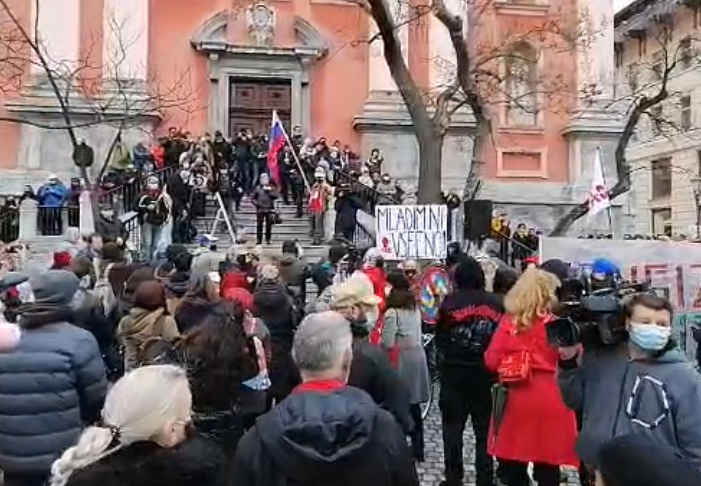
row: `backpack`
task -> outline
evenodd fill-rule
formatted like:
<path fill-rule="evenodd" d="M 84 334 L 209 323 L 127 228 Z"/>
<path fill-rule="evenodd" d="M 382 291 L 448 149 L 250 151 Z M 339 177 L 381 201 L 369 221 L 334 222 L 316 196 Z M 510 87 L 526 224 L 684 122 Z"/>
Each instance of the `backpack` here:
<path fill-rule="evenodd" d="M 112 311 L 116 306 L 117 300 L 108 278 L 111 269 L 114 264 L 108 264 L 101 275 L 97 267 L 100 264 L 96 261 L 96 275 L 97 277 L 93 292 L 93 295 L 103 308 L 106 316 L 110 315 Z"/>
<path fill-rule="evenodd" d="M 176 345 L 177 337 L 174 342 L 161 337 L 152 337 L 141 344 L 137 352 L 137 358 L 138 366 L 142 366 L 164 364 L 170 364 L 184 367 L 185 363 L 185 359 L 181 352 Z"/>

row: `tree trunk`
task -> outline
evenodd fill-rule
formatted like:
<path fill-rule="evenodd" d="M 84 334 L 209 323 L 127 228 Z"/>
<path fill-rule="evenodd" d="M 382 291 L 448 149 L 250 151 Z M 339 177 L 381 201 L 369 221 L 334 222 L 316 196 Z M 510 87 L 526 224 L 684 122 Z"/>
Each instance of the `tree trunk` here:
<path fill-rule="evenodd" d="M 419 149 L 418 153 L 419 159 L 419 181 L 418 192 L 417 196 L 419 204 L 440 204 L 440 199 L 442 172 L 442 152 L 445 135 L 436 134 L 434 130 L 421 130 L 417 129 L 416 133 Z"/>
<path fill-rule="evenodd" d="M 485 146 L 491 135 L 491 127 L 489 121 L 484 118 L 478 118 L 475 135 L 473 139 L 472 158 L 463 193 L 463 200 L 473 200 L 478 199 L 482 185 L 481 175 L 484 162 L 483 158 L 485 150 Z"/>

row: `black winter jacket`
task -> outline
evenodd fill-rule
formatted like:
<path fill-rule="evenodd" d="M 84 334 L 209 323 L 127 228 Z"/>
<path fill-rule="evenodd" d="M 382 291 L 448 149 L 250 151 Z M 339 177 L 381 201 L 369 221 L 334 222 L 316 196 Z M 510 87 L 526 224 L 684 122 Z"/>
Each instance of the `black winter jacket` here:
<path fill-rule="evenodd" d="M 278 195 L 277 190 L 271 183 L 271 190 L 265 190 L 260 186 L 256 187 L 251 197 L 251 201 L 255 207 L 258 213 L 267 213 L 274 210 L 274 202 Z"/>
<path fill-rule="evenodd" d="M 101 236 L 104 242 L 115 242 L 119 237 L 124 241 L 128 240 L 129 234 L 123 222 L 117 218 L 113 219 L 108 219 L 99 214 L 95 221 L 95 232 Z"/>
<path fill-rule="evenodd" d="M 258 486 L 397 486 L 418 486 L 419 482 L 409 449 L 402 430 L 390 414 L 378 407 L 367 393 L 351 386 L 331 391 L 306 391 L 294 393 L 269 413 L 258 420 L 255 427 L 248 432 L 240 442 L 232 472 L 232 485 Z"/>
<path fill-rule="evenodd" d="M 0 354 L 0 468 L 7 473 L 24 474 L 48 474 L 53 460 L 68 447 L 74 445 L 84 427 L 98 418 L 106 393 L 105 367 L 96 341 L 91 333 L 70 323 L 72 310 L 64 307 L 32 304 L 22 310 L 20 320 L 23 331 L 22 338 L 14 351 Z"/>
<path fill-rule="evenodd" d="M 484 364 L 484 354 L 504 313 L 504 308 L 500 298 L 484 291 L 460 289 L 446 297 L 439 309 L 436 328 L 436 345 L 441 355 L 441 383 L 452 383 L 459 387 L 464 386 L 483 389 L 491 387 L 494 381 L 493 374 L 487 370 Z"/>
<path fill-rule="evenodd" d="M 224 486 L 226 482 L 224 475 L 225 458 L 219 448 L 206 439 L 196 436 L 172 449 L 164 449 L 152 442 L 139 442 L 131 445 L 104 458 L 98 462 L 73 474 L 68 481 L 67 486 L 152 486 L 156 485 L 169 486 Z"/>
<path fill-rule="evenodd" d="M 408 434 L 413 429 L 413 423 L 410 417 L 409 391 L 392 366 L 387 354 L 379 348 L 371 344 L 366 339 L 354 339 L 352 364 L 348 381 L 349 385 L 363 390 L 369 394 L 378 405 L 392 414 L 404 431 Z"/>

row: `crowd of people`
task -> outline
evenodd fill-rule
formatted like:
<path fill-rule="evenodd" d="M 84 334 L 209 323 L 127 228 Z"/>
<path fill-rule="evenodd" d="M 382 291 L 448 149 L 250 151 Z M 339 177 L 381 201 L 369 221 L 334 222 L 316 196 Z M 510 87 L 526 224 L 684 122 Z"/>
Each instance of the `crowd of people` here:
<path fill-rule="evenodd" d="M 469 419 L 474 432 L 476 486 L 554 486 L 560 484 L 563 467 L 579 468 L 582 485 L 628 486 L 683 486 L 701 484 L 701 380 L 679 351 L 671 332 L 673 312 L 670 302 L 653 294 L 637 294 L 627 300 L 612 342 L 590 332 L 579 345 L 562 344 L 547 331 L 558 311 L 558 298 L 571 268 L 556 259 L 520 271 L 467 256 L 452 242 L 445 263 L 452 289 L 440 303 L 435 322 L 427 322 L 421 309 L 420 268 L 411 260 L 391 267 L 374 247 L 362 252 L 340 240 L 332 244 L 326 257 L 312 265 L 302 262 L 296 242 L 286 241 L 280 252 L 263 253 L 257 248 L 235 248 L 217 266 L 179 244 L 171 244 L 158 260 L 129 262 L 120 236 L 108 241 L 96 234 L 88 241 L 77 241 L 55 253 L 51 268 L 32 276 L 13 271 L 0 280 L 3 321 L 0 328 L 0 460 L 5 486 L 144 486 L 156 483 L 174 485 L 317 485 L 342 480 L 344 484 L 419 485 L 416 465 L 426 459 L 421 407 L 431 393 L 430 359 L 423 347 L 422 332 L 435 333 L 445 476 L 442 486 L 461 486 L 465 478 L 463 431 Z M 605 286 L 610 275 L 591 274 L 593 285 Z M 305 294 L 309 279 L 317 288 L 317 298 Z"/>
<path fill-rule="evenodd" d="M 297 218 L 309 217 L 309 231 L 315 245 L 325 242 L 330 234 L 339 234 L 352 242 L 357 228 L 356 212 L 360 209 L 371 212 L 375 204 L 415 203 L 415 190 L 402 186 L 387 173 L 383 173 L 383 156 L 374 148 L 367 160 L 362 160 L 347 146 L 338 141 L 328 144 L 325 138 L 303 139 L 300 128 L 295 128 L 290 138 L 278 152 L 272 153 L 267 134 L 255 136 L 249 131 L 242 131 L 231 141 L 218 131 L 198 138 L 171 127 L 168 135 L 151 143 L 138 143 L 132 149 L 118 139 L 97 190 L 99 194 L 108 194 L 123 186 L 134 186 L 137 192 L 121 202 L 120 212 L 137 211 L 144 236 L 143 253 L 153 256 L 161 240 L 164 246 L 171 242 L 190 243 L 197 237 L 193 219 L 206 215 L 206 198 L 221 195 L 227 211 L 234 220 L 244 198 L 256 208 L 256 240 L 258 244 L 271 242 L 274 225 L 279 221 L 279 204 L 294 205 Z M 42 235 L 61 235 L 66 228 L 79 226 L 79 196 L 85 189 L 83 181 L 74 177 L 68 186 L 54 174 L 35 192 L 29 185 L 22 196 L 8 196 L 0 210 L 0 239 L 5 242 L 15 241 L 19 232 L 19 204 L 26 198 L 35 199 L 38 205 L 38 228 Z M 94 151 L 83 139 L 73 156 L 76 161 L 90 168 L 94 163 Z M 333 231 L 327 231 L 327 212 L 330 208 L 336 211 Z M 118 206 L 111 198 L 104 201 L 98 196 L 103 210 L 111 210 Z M 159 173 L 157 189 L 155 180 Z"/>
<path fill-rule="evenodd" d="M 549 330 L 561 310 L 559 301 L 573 269 L 563 261 L 536 262 L 539 231 L 520 223 L 513 231 L 505 214 L 494 216 L 490 237 L 499 248 L 500 264 L 466 255 L 456 243 L 449 244 L 444 266 L 450 278 L 450 293 L 434 296 L 437 318 L 426 320 L 418 262 L 404 261 L 392 267 L 375 247 L 362 252 L 352 245 L 358 212 L 373 197 L 373 204 L 412 203 L 413 192 L 383 172 L 383 155 L 376 149 L 363 161 L 346 144 L 308 139 L 296 128 L 271 165 L 269 140 L 244 130 L 229 142 L 220 132 L 197 139 L 173 129 L 166 138 L 130 149 L 118 140 L 103 185 L 106 190 L 142 179 L 131 205 L 140 222 L 141 260 L 129 253 L 129 233 L 112 204 L 102 204 L 95 219 L 95 233 L 84 238 L 77 229 L 82 182 L 77 178 L 67 187 L 53 175 L 39 190 L 6 200 L 0 212 L 15 211 L 23 198 L 37 199 L 42 233 L 66 235 L 47 270 L 33 276 L 13 271 L 0 279 L 0 465 L 6 486 L 278 485 L 360 484 L 418 486 L 417 464 L 426 460 L 422 407 L 432 392 L 433 366 L 438 370 L 445 486 L 460 486 L 465 479 L 464 430 L 469 421 L 474 430 L 476 486 L 555 486 L 561 483 L 564 468 L 577 468 L 582 486 L 688 486 L 701 483 L 701 380 L 678 348 L 672 333 L 673 307 L 662 297 L 642 292 L 627 299 L 611 336 L 602 337 L 596 328 L 583 331 L 579 345 L 565 344 Z M 334 199 L 337 235 L 322 261 L 306 264 L 296 241 L 286 241 L 279 252 L 238 245 L 220 259 L 210 241 L 194 253 L 184 246 L 196 237 L 191 219 L 205 213 L 205 197 L 219 193 L 233 214 L 245 199 L 256 208 L 256 244 L 271 243 L 278 201 L 295 205 L 299 219 L 308 214 L 314 244 L 326 240 L 326 212 Z M 73 159 L 91 166 L 93 150 L 83 140 Z M 5 217 L 0 222 L 1 239 L 14 242 L 16 227 Z M 613 275 L 592 271 L 591 284 L 605 289 Z M 435 335 L 436 356 L 424 349 L 423 334 Z M 63 218 L 46 216 L 68 208 L 67 230 Z M 309 280 L 316 288 L 316 295 L 306 294 Z M 164 178 L 156 171 L 172 168 Z"/>

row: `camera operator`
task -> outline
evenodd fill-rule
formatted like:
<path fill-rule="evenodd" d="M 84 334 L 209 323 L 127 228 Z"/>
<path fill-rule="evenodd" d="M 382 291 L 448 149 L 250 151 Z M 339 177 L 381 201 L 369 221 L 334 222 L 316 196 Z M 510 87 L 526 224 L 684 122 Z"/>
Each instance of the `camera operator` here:
<path fill-rule="evenodd" d="M 637 293 L 625 299 L 617 329 L 612 329 L 613 333 L 622 337 L 609 345 L 600 338 L 601 332 L 583 333 L 583 345 L 559 347 L 558 383 L 564 401 L 569 408 L 582 414 L 581 428 L 577 444 L 577 452 L 581 459 L 591 466 L 597 467 L 597 456 L 602 445 L 615 437 L 632 433 L 641 434 L 656 442 L 669 445 L 678 450 L 697 467 L 701 467 L 701 378 L 691 367 L 671 336 L 673 311 L 670 302 L 651 293 Z"/>

